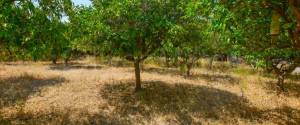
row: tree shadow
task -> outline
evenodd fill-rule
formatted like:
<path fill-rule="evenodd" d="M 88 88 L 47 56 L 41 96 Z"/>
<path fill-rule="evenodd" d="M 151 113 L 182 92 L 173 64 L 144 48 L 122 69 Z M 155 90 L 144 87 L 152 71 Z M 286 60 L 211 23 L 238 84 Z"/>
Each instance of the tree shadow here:
<path fill-rule="evenodd" d="M 133 67 L 133 62 L 132 62 L 125 60 L 114 60 L 110 63 L 112 64 L 106 63 L 106 64 L 113 67 Z"/>
<path fill-rule="evenodd" d="M 194 119 L 200 117 L 205 119 L 220 120 L 228 124 L 232 123 L 236 120 L 240 119 L 253 120 L 259 120 L 262 114 L 258 109 L 249 105 L 247 99 L 241 97 L 227 91 L 222 90 L 209 87 L 192 85 L 190 84 L 169 84 L 159 81 L 153 82 L 144 82 L 144 90 L 140 92 L 136 93 L 131 93 L 135 90 L 132 85 L 134 83 L 110 84 L 106 84 L 101 91 L 102 98 L 106 99 L 110 105 L 116 107 L 115 114 L 128 118 L 132 115 L 137 115 L 142 117 L 148 120 L 151 120 L 153 115 L 159 114 L 166 115 L 173 114 L 176 118 L 169 122 L 176 124 L 200 124 L 202 123 Z"/>
<path fill-rule="evenodd" d="M 51 111 L 47 112 L 40 113 L 36 113 L 36 114 L 28 112 L 24 112 L 23 110 L 19 110 L 14 117 L 10 117 L 6 118 L 0 116 L 0 123 L 5 125 L 9 125 L 19 123 L 17 124 L 36 125 L 41 125 L 39 124 L 46 125 L 125 125 L 125 124 L 117 119 L 115 119 L 109 116 L 103 115 L 106 113 L 103 113 L 91 114 L 86 111 L 80 111 L 79 115 L 75 113 L 77 116 L 74 117 L 74 111 L 69 110 L 71 109 L 66 109 L 62 111 L 61 111 L 53 109 Z M 131 122 L 127 125 L 132 124 Z"/>
<path fill-rule="evenodd" d="M 188 77 L 185 78 L 195 80 L 199 79 L 203 79 L 209 82 L 213 82 L 228 83 L 233 84 L 231 85 L 238 84 L 240 81 L 240 79 L 232 76 L 228 74 L 210 74 L 194 73 L 194 74 Z M 177 69 L 177 68 L 145 68 L 144 67 L 143 72 L 152 73 L 167 75 L 180 75 L 184 74 Z"/>
<path fill-rule="evenodd" d="M 212 69 L 208 69 L 214 72 L 228 72 L 237 67 L 231 64 L 225 63 L 227 62 L 220 61 L 216 61 L 214 65 L 213 64 Z"/>
<path fill-rule="evenodd" d="M 285 89 L 283 94 L 286 94 L 284 95 L 289 96 L 300 97 L 300 84 L 296 82 L 285 82 L 283 86 L 284 86 L 284 90 Z M 271 81 L 266 82 L 266 84 L 264 88 L 267 90 L 272 91 L 280 92 L 282 90 L 280 89 L 279 89 L 276 83 L 277 82 L 273 80 Z"/>
<path fill-rule="evenodd" d="M 300 110 L 286 106 L 283 106 L 283 107 L 267 110 L 263 111 L 264 116 L 263 118 L 270 121 L 274 121 L 272 122 L 279 125 L 299 125 L 300 121 Z"/>
<path fill-rule="evenodd" d="M 300 121 L 300 110 L 286 106 L 280 107 L 274 109 L 262 110 L 252 106 L 246 99 L 231 92 L 209 87 L 193 85 L 184 83 L 174 84 L 170 84 L 159 81 L 148 81 L 143 84 L 145 89 L 137 93 L 133 93 L 134 89 L 133 83 L 129 82 L 121 83 L 105 84 L 101 89 L 100 94 L 101 98 L 108 102 L 108 107 L 113 107 L 111 112 L 107 113 L 105 108 L 101 107 L 101 111 L 96 113 L 92 113 L 85 111 L 70 109 L 63 109 L 63 111 L 54 108 L 49 112 L 37 113 L 24 112 L 21 110 L 13 117 L 5 118 L 0 115 L 0 124 L 14 124 L 18 123 L 23 124 L 56 124 L 67 125 L 71 124 L 90 125 L 118 125 L 147 124 L 143 121 L 154 121 L 156 115 L 163 116 L 171 115 L 175 117 L 168 117 L 162 121 L 168 124 L 201 124 L 207 120 L 218 121 L 222 124 L 239 124 L 238 120 L 245 120 L 253 124 L 258 124 L 262 122 L 269 121 L 275 124 L 282 124 L 297 125 Z M 0 95 L 0 99 L 2 99 L 4 95 Z M 28 80 L 33 81 L 29 76 Z M 20 84 L 17 81 L 16 84 Z"/>
<path fill-rule="evenodd" d="M 203 79 L 209 82 L 215 82 L 224 83 L 228 83 L 232 85 L 237 84 L 239 84 L 240 80 L 241 79 L 232 76 L 228 74 L 204 74 L 200 73 L 202 74 L 196 74 L 192 76 L 191 75 L 191 79 Z"/>
<path fill-rule="evenodd" d="M 43 78 L 39 78 L 32 75 L 27 74 L 23 74 L 23 75 L 16 77 L 11 77 L 3 79 L 0 78 L 0 108 L 2 107 L 15 105 L 16 104 L 22 104 L 26 101 L 29 96 L 35 93 L 39 93 L 42 87 L 52 86 L 63 82 L 66 81 L 64 78 L 60 77 L 46 78 L 48 79 Z"/>
<path fill-rule="evenodd" d="M 88 70 L 101 69 L 103 68 L 103 66 L 95 65 L 91 65 L 75 64 L 70 64 L 68 65 L 52 65 L 48 68 L 51 70 L 59 70 L 63 71 L 72 70 L 84 69 Z"/>
<path fill-rule="evenodd" d="M 289 82 L 284 85 L 287 90 L 288 94 L 291 96 L 300 97 L 300 84 L 299 83 Z"/>
<path fill-rule="evenodd" d="M 152 73 L 160 74 L 169 75 L 180 75 L 184 74 L 181 72 L 176 68 L 149 68 L 145 67 L 144 69 L 143 67 L 143 72 Z"/>
<path fill-rule="evenodd" d="M 300 81 L 300 75 L 288 75 L 288 79 L 292 80 L 293 81 Z"/>
<path fill-rule="evenodd" d="M 3 62 L 4 65 L 11 66 L 23 66 L 28 65 L 28 62 Z"/>

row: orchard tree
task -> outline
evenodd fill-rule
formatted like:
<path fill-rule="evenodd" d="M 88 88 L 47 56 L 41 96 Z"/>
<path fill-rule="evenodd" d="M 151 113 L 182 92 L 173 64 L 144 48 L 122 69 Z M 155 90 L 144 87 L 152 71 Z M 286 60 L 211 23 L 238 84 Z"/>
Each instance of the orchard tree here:
<path fill-rule="evenodd" d="M 182 67 L 185 67 L 183 68 L 186 72 L 186 76 L 189 77 L 191 74 L 191 70 L 194 65 L 201 56 L 203 56 L 203 55 L 202 51 L 204 47 L 202 46 L 201 45 L 204 40 L 203 38 L 204 36 L 201 32 L 202 28 L 200 24 L 199 26 L 199 23 L 189 23 L 183 26 L 184 30 L 180 35 L 176 35 L 177 39 L 181 41 L 181 43 L 178 47 L 179 53 L 179 55 L 182 59 Z M 200 22 L 202 21 L 198 20 L 194 22 Z"/>
<path fill-rule="evenodd" d="M 142 90 L 141 89 L 140 63 L 148 57 L 164 44 L 169 35 L 177 32 L 177 27 L 180 27 L 180 20 L 185 17 L 192 16 L 197 9 L 198 1 L 174 0 L 167 1 L 155 0 L 134 0 L 136 1 L 128 0 L 93 0 L 93 4 L 94 6 L 102 16 L 101 16 L 100 20 L 102 20 L 104 24 L 108 26 L 111 34 L 109 39 L 117 46 L 119 55 L 126 57 L 126 59 L 134 63 L 136 82 L 136 91 Z"/>
<path fill-rule="evenodd" d="M 29 12 L 33 12 L 35 8 L 31 2 L 27 1 L 20 2 L 9 0 L 4 0 L 0 2 L 0 29 L 1 27 L 0 36 L 0 44 L 2 49 L 3 47 L 2 51 L 6 50 L 8 52 L 9 60 L 16 57 L 13 55 L 17 55 L 19 56 L 21 54 L 15 54 L 21 52 L 18 50 L 24 50 L 24 43 L 29 41 L 31 36 L 31 27 L 32 20 L 29 18 L 33 15 Z"/>
<path fill-rule="evenodd" d="M 178 44 L 175 44 L 173 40 L 171 43 L 171 39 L 169 40 L 167 40 L 163 46 L 154 54 L 160 57 L 164 57 L 165 59 L 165 65 L 166 67 L 175 66 L 177 67 L 178 65 L 179 52 L 178 48 Z"/>
<path fill-rule="evenodd" d="M 48 23 L 48 32 L 45 33 L 49 35 L 47 38 L 48 40 L 48 46 L 50 49 L 50 56 L 53 63 L 56 64 L 57 59 L 61 57 L 66 53 L 68 52 L 64 50 L 67 50 L 70 42 L 68 40 L 66 35 L 67 29 L 67 28 L 66 24 L 62 21 L 64 15 L 65 17 L 70 16 L 65 14 L 71 14 L 72 8 L 72 4 L 70 0 L 56 0 L 50 1 L 44 0 L 40 0 L 37 7 L 41 8 L 46 16 L 50 23 Z"/>
<path fill-rule="evenodd" d="M 4 0 L 0 2 L 1 11 L 0 9 L 0 22 L 1 32 L 0 30 L 1 47 L 6 48 L 11 58 L 22 59 L 27 59 L 30 57 L 34 60 L 41 59 L 48 56 L 50 52 L 49 45 L 53 45 L 60 35 L 52 35 L 55 34 L 60 34 L 64 31 L 59 28 L 56 28 L 60 25 L 65 25 L 61 23 L 61 19 L 66 10 L 72 6 L 71 1 L 69 0 L 55 0 L 51 1 L 45 0 L 39 0 L 35 1 L 27 0 L 20 1 L 14 0 Z M 60 43 L 65 41 L 59 41 Z"/>
<path fill-rule="evenodd" d="M 97 46 L 95 46 L 94 41 L 97 36 L 95 33 L 100 30 L 99 29 L 97 22 L 101 22 L 97 19 L 95 12 L 95 11 L 92 7 L 78 6 L 74 8 L 73 13 L 69 20 L 70 20 L 69 25 L 71 30 L 70 33 L 72 41 L 72 47 L 73 49 L 81 51 L 85 53 L 93 53 L 97 50 Z"/>
<path fill-rule="evenodd" d="M 299 31 L 300 27 L 298 18 L 299 12 L 299 2 L 296 0 L 289 0 L 285 1 L 277 0 L 257 0 L 259 1 L 247 0 L 243 1 L 233 0 L 229 1 L 221 0 L 220 3 L 226 7 L 234 16 L 227 22 L 231 26 L 227 28 L 233 33 L 233 37 L 235 41 L 235 45 L 246 49 L 242 49 L 244 57 L 246 57 L 246 60 L 253 60 L 259 65 L 268 68 L 270 67 L 276 74 L 278 78 L 277 84 L 280 89 L 284 91 L 283 83 L 284 85 L 284 78 L 297 66 L 299 66 L 300 59 L 299 52 Z M 242 18 L 244 20 L 239 20 Z"/>

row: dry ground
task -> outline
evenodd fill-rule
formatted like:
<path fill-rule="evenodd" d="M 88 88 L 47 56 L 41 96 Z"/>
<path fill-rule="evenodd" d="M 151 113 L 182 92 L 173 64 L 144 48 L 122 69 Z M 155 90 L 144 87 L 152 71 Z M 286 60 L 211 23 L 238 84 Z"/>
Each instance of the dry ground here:
<path fill-rule="evenodd" d="M 278 95 L 274 86 L 275 80 L 271 75 L 259 73 L 253 71 L 245 67 L 232 68 L 223 66 L 216 67 L 217 70 L 211 71 L 204 68 L 198 68 L 193 70 L 193 77 L 189 78 L 185 78 L 176 68 L 164 68 L 151 64 L 145 65 L 142 75 L 143 85 L 144 90 L 134 94 L 134 70 L 129 66 L 123 65 L 119 65 L 124 63 L 113 63 L 118 65 L 110 66 L 81 61 L 68 66 L 58 65 L 57 66 L 46 63 L 6 63 L 0 64 L 0 124 L 35 124 L 33 125 L 48 124 L 53 125 L 60 124 L 117 125 L 133 125 L 137 124 L 154 125 L 172 125 L 181 124 L 185 125 L 228 124 L 261 124 L 270 125 L 274 124 L 285 125 L 300 125 L 300 81 L 297 77 L 289 79 L 286 84 L 287 92 L 283 94 Z"/>

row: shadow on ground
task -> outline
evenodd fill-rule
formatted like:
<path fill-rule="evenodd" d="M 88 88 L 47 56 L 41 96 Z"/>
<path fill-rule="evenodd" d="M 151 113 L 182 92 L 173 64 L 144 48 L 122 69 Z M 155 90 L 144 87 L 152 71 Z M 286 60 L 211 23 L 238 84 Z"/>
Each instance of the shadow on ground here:
<path fill-rule="evenodd" d="M 51 112 L 38 114 L 34 114 L 26 112 L 24 112 L 21 110 L 18 112 L 16 116 L 8 118 L 3 118 L 0 114 L 0 124 L 3 125 L 13 125 L 17 124 L 24 125 L 126 125 L 130 125 L 133 123 L 124 123 L 120 121 L 117 119 L 112 118 L 109 116 L 102 115 L 106 113 L 92 114 L 91 114 L 85 111 L 81 111 L 79 115 L 75 116 L 73 115 L 74 111 L 73 112 L 67 109 L 63 110 L 65 111 L 60 111 L 52 110 Z"/>
<path fill-rule="evenodd" d="M 169 75 L 180 75 L 184 74 L 182 73 L 176 68 L 145 68 L 144 67 L 143 72 L 152 73 L 158 74 Z"/>
<path fill-rule="evenodd" d="M 268 110 L 263 111 L 264 116 L 264 120 L 268 120 L 271 121 L 276 124 L 281 125 L 299 125 L 300 121 L 300 110 L 293 108 L 285 106 L 282 107 Z"/>
<path fill-rule="evenodd" d="M 300 75 L 289 75 L 288 78 L 289 79 L 293 81 L 300 81 Z"/>
<path fill-rule="evenodd" d="M 225 74 L 209 74 L 195 73 L 190 76 L 185 78 L 190 79 L 201 79 L 211 82 L 228 83 L 234 85 L 239 83 L 240 79 L 232 76 L 233 75 Z M 184 74 L 177 69 L 175 68 L 146 68 L 142 70 L 144 71 L 142 72 L 153 73 L 167 75 L 180 75 Z"/>
<path fill-rule="evenodd" d="M 273 109 L 261 110 L 253 106 L 244 98 L 230 92 L 214 88 L 181 83 L 179 84 L 169 84 L 159 81 L 152 81 L 143 83 L 145 89 L 137 93 L 133 93 L 134 87 L 132 82 L 121 83 L 105 84 L 101 89 L 100 93 L 101 98 L 108 102 L 108 107 L 105 108 L 99 108 L 103 111 L 93 114 L 84 111 L 80 111 L 79 116 L 72 116 L 77 111 L 66 109 L 63 111 L 58 111 L 54 109 L 52 112 L 44 114 L 35 114 L 25 113 L 21 111 L 18 115 L 12 118 L 0 118 L 0 122 L 10 124 L 14 123 L 23 124 L 47 124 L 51 125 L 62 124 L 99 125 L 121 125 L 144 124 L 170 124 L 175 125 L 179 124 L 184 125 L 194 124 L 197 125 L 211 121 L 217 121 L 222 124 L 238 124 L 240 120 L 244 121 L 251 124 L 259 124 L 268 121 L 275 124 L 282 124 L 297 125 L 300 121 L 300 110 L 289 107 L 281 107 Z M 113 112 L 106 113 L 110 106 Z M 160 121 L 154 121 L 160 118 L 163 119 Z"/>
<path fill-rule="evenodd" d="M 169 84 L 159 81 L 143 83 L 146 88 L 142 91 L 137 93 L 131 93 L 134 89 L 132 85 L 134 83 L 112 84 L 106 84 L 105 86 L 101 91 L 102 97 L 108 101 L 110 105 L 116 107 L 115 112 L 116 116 L 120 115 L 126 119 L 133 115 L 134 116 L 139 116 L 140 119 L 146 119 L 151 121 L 153 115 L 160 115 L 164 116 L 169 115 L 174 115 L 174 119 L 168 119 L 169 124 L 201 124 L 201 119 L 196 118 L 201 118 L 215 120 L 220 120 L 226 124 L 237 122 L 234 120 L 243 119 L 254 121 L 258 120 L 262 115 L 260 111 L 257 108 L 249 106 L 247 99 L 241 97 L 229 92 L 222 90 L 203 86 L 199 86 L 187 84 Z M 136 121 L 140 121 L 137 117 Z"/>
<path fill-rule="evenodd" d="M 201 79 L 205 80 L 209 82 L 218 82 L 223 84 L 224 83 L 228 83 L 232 85 L 238 84 L 240 81 L 240 79 L 232 76 L 233 75 L 223 74 L 225 75 L 221 74 L 196 74 L 190 77 L 193 79 Z"/>
<path fill-rule="evenodd" d="M 108 65 L 114 67 L 133 67 L 133 63 L 129 61 L 125 60 L 114 60 L 109 64 L 110 63 L 105 63 Z"/>
<path fill-rule="evenodd" d="M 299 83 L 289 82 L 288 84 L 287 82 L 285 86 L 286 90 L 290 96 L 300 97 L 300 84 Z"/>
<path fill-rule="evenodd" d="M 143 91 L 136 93 L 132 93 L 134 89 L 133 87 L 133 83 L 106 84 L 101 93 L 102 97 L 108 101 L 110 105 L 116 107 L 114 114 L 116 116 L 122 116 L 128 123 L 142 121 L 142 119 L 150 121 L 156 115 L 160 115 L 165 116 L 170 115 L 174 115 L 174 118 L 166 119 L 169 124 L 200 124 L 203 119 L 217 120 L 224 124 L 236 124 L 238 120 L 245 120 L 252 123 L 257 124 L 268 120 L 276 124 L 284 124 L 297 125 L 300 121 L 300 110 L 289 107 L 283 107 L 267 110 L 262 110 L 252 106 L 246 99 L 230 92 L 218 89 L 203 86 L 199 86 L 187 84 L 169 84 L 159 81 L 153 82 L 145 82 Z M 136 119 L 131 119 L 131 116 L 137 116 Z"/>
<path fill-rule="evenodd" d="M 92 70 L 97 69 L 101 69 L 104 67 L 97 65 L 91 65 L 75 64 L 70 64 L 68 65 L 52 65 L 48 68 L 51 70 L 62 70 L 60 71 L 73 70 L 83 69 Z"/>
<path fill-rule="evenodd" d="M 28 74 L 24 74 L 22 75 L 17 77 L 13 77 L 2 79 L 0 77 L 0 108 L 6 106 L 11 106 L 17 104 L 21 104 L 25 101 L 26 101 L 29 96 L 35 93 L 41 92 L 40 91 L 40 89 L 47 86 L 51 86 L 62 83 L 62 82 L 66 81 L 64 78 L 60 77 L 46 78 L 48 79 L 39 78 Z"/>
<path fill-rule="evenodd" d="M 283 93 L 284 94 L 287 96 L 289 96 L 300 97 L 300 83 L 299 83 L 292 81 L 287 81 L 286 79 L 286 81 L 283 86 L 284 86 L 284 90 L 285 89 Z M 266 82 L 266 83 L 264 87 L 266 90 L 275 92 L 280 93 L 281 91 L 281 90 L 277 85 L 276 83 L 278 82 L 274 80 L 273 80 Z"/>

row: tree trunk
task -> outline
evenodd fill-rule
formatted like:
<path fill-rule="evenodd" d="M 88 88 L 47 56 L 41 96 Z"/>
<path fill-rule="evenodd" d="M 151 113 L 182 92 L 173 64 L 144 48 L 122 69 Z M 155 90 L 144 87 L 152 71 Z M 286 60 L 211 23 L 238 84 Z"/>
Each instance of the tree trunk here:
<path fill-rule="evenodd" d="M 295 29 L 291 30 L 290 28 L 289 31 L 290 36 L 293 41 L 293 47 L 295 47 L 299 52 L 300 50 L 300 41 L 299 37 L 300 25 L 300 12 L 298 8 L 298 0 L 288 0 L 288 4 L 290 7 L 294 17 L 295 17 L 296 21 L 296 25 Z M 286 15 L 282 11 L 281 16 L 289 23 L 293 22 L 292 19 L 291 19 Z M 275 11 L 281 12 L 280 8 L 278 11 L 278 9 Z"/>
<path fill-rule="evenodd" d="M 175 57 L 174 60 L 174 66 L 177 67 L 178 67 L 178 57 Z"/>
<path fill-rule="evenodd" d="M 140 68 L 140 60 L 138 59 L 134 61 L 135 73 L 136 82 L 136 86 L 135 91 L 140 91 L 142 89 L 141 84 Z"/>
<path fill-rule="evenodd" d="M 110 53 L 108 56 L 108 62 L 107 62 L 109 66 L 112 66 L 112 63 L 113 57 Z"/>
<path fill-rule="evenodd" d="M 9 46 L 6 46 L 6 48 L 9 54 L 8 59 L 8 61 L 12 61 L 13 59 L 13 54 L 10 49 Z"/>
<path fill-rule="evenodd" d="M 191 75 L 190 70 L 191 70 L 188 66 L 187 68 L 187 72 L 186 73 L 187 77 L 190 77 Z"/>
<path fill-rule="evenodd" d="M 228 55 L 226 54 L 224 54 L 224 61 L 227 62 L 228 60 Z"/>
<path fill-rule="evenodd" d="M 37 62 L 37 57 L 33 57 L 33 61 L 36 62 Z"/>
<path fill-rule="evenodd" d="M 165 56 L 165 59 L 166 67 L 170 67 L 170 58 L 167 56 Z"/>
<path fill-rule="evenodd" d="M 67 67 L 69 60 L 67 57 L 64 61 L 64 62 Z"/>
<path fill-rule="evenodd" d="M 190 77 L 191 75 L 191 70 L 193 63 L 187 62 L 186 67 L 187 65 L 187 72 L 186 73 L 187 77 Z"/>
<path fill-rule="evenodd" d="M 144 71 L 145 67 L 144 62 L 144 60 L 141 60 L 139 64 L 140 64 L 140 71 Z"/>
<path fill-rule="evenodd" d="M 280 73 L 279 75 L 278 73 L 278 77 L 277 86 L 279 87 L 280 91 L 285 91 L 284 86 L 284 81 L 285 77 L 284 73 Z"/>
<path fill-rule="evenodd" d="M 52 63 L 55 64 L 57 64 L 57 59 L 52 59 Z"/>
<path fill-rule="evenodd" d="M 209 60 L 209 69 L 212 69 L 213 67 L 214 56 L 212 56 Z"/>

